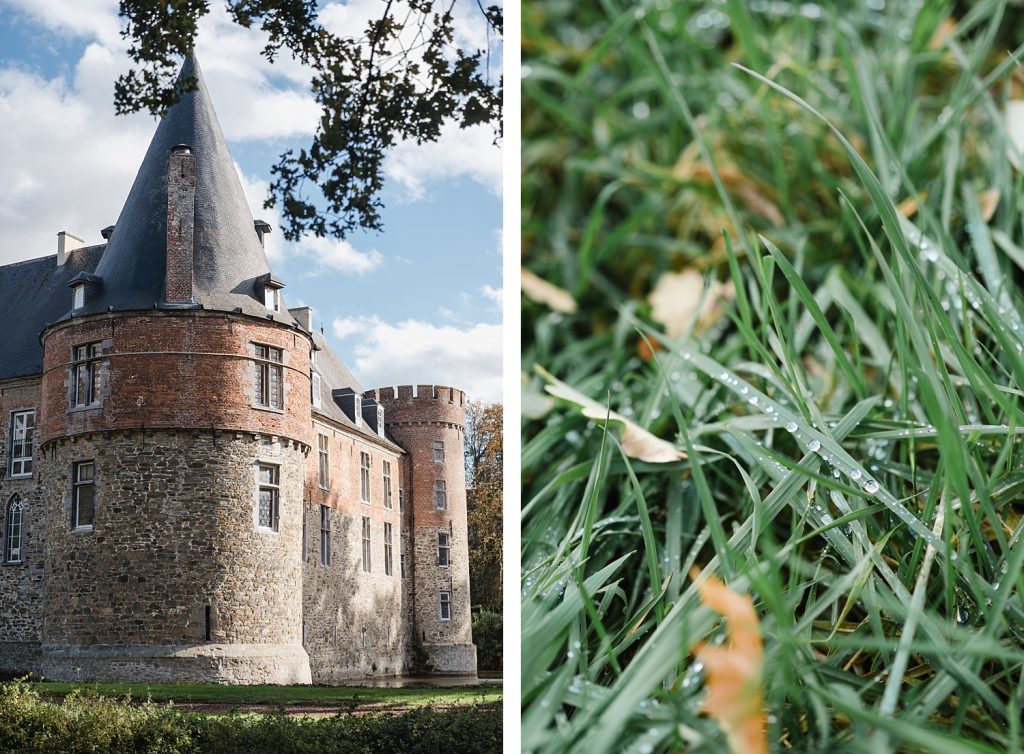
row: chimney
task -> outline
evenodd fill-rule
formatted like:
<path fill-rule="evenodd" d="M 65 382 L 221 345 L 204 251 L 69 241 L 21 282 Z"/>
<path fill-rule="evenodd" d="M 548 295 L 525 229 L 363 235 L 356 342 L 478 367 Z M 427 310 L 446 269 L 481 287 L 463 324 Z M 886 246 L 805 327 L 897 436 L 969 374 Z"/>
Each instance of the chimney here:
<path fill-rule="evenodd" d="M 69 253 L 74 250 L 86 246 L 84 240 L 69 232 L 62 231 L 57 234 L 58 238 L 57 258 L 56 262 L 58 266 L 62 266 L 66 263 Z"/>
<path fill-rule="evenodd" d="M 193 302 L 194 229 L 196 180 L 195 161 L 188 145 L 173 146 L 168 162 L 167 177 L 167 245 L 165 301 L 172 304 L 189 304 Z"/>
<path fill-rule="evenodd" d="M 303 329 L 308 332 L 312 332 L 312 321 L 313 311 L 311 307 L 307 306 L 301 307 L 289 308 L 289 312 L 296 320 Z"/>
<path fill-rule="evenodd" d="M 254 226 L 259 240 L 262 246 L 266 246 L 265 236 L 271 233 L 271 226 L 266 222 L 262 220 L 254 220 Z"/>

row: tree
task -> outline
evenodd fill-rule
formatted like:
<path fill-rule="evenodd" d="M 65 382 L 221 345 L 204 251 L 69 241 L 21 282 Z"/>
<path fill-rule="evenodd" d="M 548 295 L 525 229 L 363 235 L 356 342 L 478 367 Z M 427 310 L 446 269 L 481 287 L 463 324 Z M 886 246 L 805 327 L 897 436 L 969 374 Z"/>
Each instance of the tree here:
<path fill-rule="evenodd" d="M 265 207 L 281 206 L 285 237 L 292 241 L 307 233 L 342 237 L 359 228 L 381 230 L 383 163 L 387 150 L 406 138 L 420 143 L 438 140 L 444 122 L 455 121 L 463 128 L 487 122 L 494 127 L 496 143 L 501 134 L 502 79 L 491 80 L 491 39 L 497 46 L 503 31 L 503 8 L 475 3 L 488 28 L 488 49 L 464 50 L 454 47 L 455 3 L 470 0 L 382 0 L 380 18 L 342 38 L 321 26 L 317 0 L 225 0 L 233 21 L 246 28 L 258 25 L 270 38 L 262 53 L 271 63 L 284 49 L 313 71 L 311 90 L 323 113 L 310 147 L 285 151 L 272 169 L 273 178 Z M 209 12 L 209 0 L 120 0 L 120 14 L 125 23 L 122 35 L 130 42 L 129 55 L 136 65 L 115 84 L 115 109 L 120 114 L 146 110 L 157 116 L 195 85 L 195 79 L 177 82 L 178 59 L 191 51 L 200 18 Z"/>
<path fill-rule="evenodd" d="M 470 591 L 474 606 L 480 606 L 500 612 L 502 604 L 502 512 L 503 508 L 502 473 L 503 450 L 502 445 L 502 403 L 485 404 L 469 402 L 466 413 L 465 448 L 469 537 Z"/>

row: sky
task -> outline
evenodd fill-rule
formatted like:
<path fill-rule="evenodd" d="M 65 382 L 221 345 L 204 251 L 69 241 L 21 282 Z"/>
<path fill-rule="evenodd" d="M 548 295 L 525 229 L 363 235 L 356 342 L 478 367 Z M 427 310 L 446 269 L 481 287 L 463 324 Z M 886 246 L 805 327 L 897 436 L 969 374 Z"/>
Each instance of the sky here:
<path fill-rule="evenodd" d="M 308 91 L 309 71 L 282 55 L 272 66 L 259 54 L 266 40 L 258 30 L 245 30 L 232 23 L 221 2 L 211 0 L 211 13 L 201 21 L 195 51 L 253 214 L 273 226 L 266 248 L 275 274 L 287 284 L 282 293 L 287 306 L 312 306 L 315 322 L 365 387 L 414 383 L 455 385 L 478 401 L 501 401 L 502 295 L 502 155 L 489 128 L 448 128 L 436 144 L 399 144 L 387 158 L 382 233 L 356 233 L 344 241 L 311 237 L 290 244 L 280 235 L 278 210 L 263 210 L 272 165 L 283 150 L 308 146 L 320 111 Z M 130 67 L 115 0 L 0 0 L 0 265 L 56 253 L 56 233 L 66 229 L 90 243 L 101 243 L 100 229 L 115 223 L 158 122 L 150 115 L 114 116 L 113 81 Z M 363 28 L 380 0 L 323 3 L 321 20 L 329 29 Z M 457 28 L 459 44 L 483 47 L 484 23 L 472 14 L 473 3 L 458 3 L 465 10 Z"/>

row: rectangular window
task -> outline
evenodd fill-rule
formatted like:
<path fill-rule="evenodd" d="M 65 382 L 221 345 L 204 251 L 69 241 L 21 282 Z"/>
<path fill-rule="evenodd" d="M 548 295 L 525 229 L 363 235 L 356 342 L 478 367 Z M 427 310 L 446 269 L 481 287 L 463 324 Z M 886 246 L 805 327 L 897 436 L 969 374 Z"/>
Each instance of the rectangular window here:
<path fill-rule="evenodd" d="M 404 513 L 404 490 L 400 489 L 398 490 L 399 510 L 400 514 Z"/>
<path fill-rule="evenodd" d="M 72 529 L 92 529 L 94 524 L 95 508 L 95 476 L 94 462 L 90 460 L 72 463 Z"/>
<path fill-rule="evenodd" d="M 407 558 L 405 554 L 400 554 L 400 574 L 402 579 L 405 579 L 407 576 Z"/>
<path fill-rule="evenodd" d="M 439 593 L 439 619 L 442 621 L 447 621 L 451 620 L 451 605 L 450 592 L 443 591 Z"/>
<path fill-rule="evenodd" d="M 321 389 L 321 378 L 319 374 L 314 372 L 311 376 L 311 402 L 314 408 L 322 408 Z"/>
<path fill-rule="evenodd" d="M 354 415 L 354 422 L 357 427 L 362 427 L 362 400 L 360 395 L 356 395 L 353 397 Z"/>
<path fill-rule="evenodd" d="M 34 444 L 35 410 L 13 411 L 11 425 L 11 445 L 9 454 L 10 460 L 10 477 L 31 476 L 32 471 Z"/>
<path fill-rule="evenodd" d="M 391 464 L 387 461 L 382 461 L 383 471 L 383 502 L 384 508 L 389 510 L 392 509 Z"/>
<path fill-rule="evenodd" d="M 325 505 L 320 505 L 320 563 L 324 566 L 329 566 L 331 561 L 330 536 L 331 531 L 330 518 L 330 508 Z"/>
<path fill-rule="evenodd" d="M 256 363 L 256 406 L 283 409 L 283 382 L 282 349 L 256 343 L 255 347 Z"/>
<path fill-rule="evenodd" d="M 432 447 L 434 463 L 443 464 L 445 459 L 444 445 L 443 441 L 433 441 Z"/>
<path fill-rule="evenodd" d="M 391 576 L 393 572 L 393 561 L 392 556 L 393 552 L 392 535 L 392 523 L 384 523 L 384 557 L 385 575 Z"/>
<path fill-rule="evenodd" d="M 364 516 L 362 519 L 362 570 L 365 572 L 371 572 L 371 551 L 370 528 L 370 518 Z"/>
<path fill-rule="evenodd" d="M 446 482 L 443 480 L 436 480 L 434 488 L 434 502 L 436 510 L 446 510 Z"/>
<path fill-rule="evenodd" d="M 449 566 L 450 558 L 450 535 L 446 532 L 438 532 L 438 559 L 437 557 L 438 566 L 446 568 Z"/>
<path fill-rule="evenodd" d="M 278 289 L 268 285 L 264 289 L 265 306 L 269 311 L 280 311 L 280 295 Z"/>
<path fill-rule="evenodd" d="M 322 434 L 318 434 L 318 458 L 319 486 L 323 489 L 329 489 L 330 485 L 329 472 L 329 439 L 327 435 Z"/>
<path fill-rule="evenodd" d="M 74 347 L 73 352 L 72 379 L 73 391 L 73 407 L 89 406 L 98 404 L 100 399 L 100 366 L 101 346 L 100 342 L 95 342 Z"/>
<path fill-rule="evenodd" d="M 370 482 L 371 460 L 369 453 L 360 452 L 360 489 L 361 501 L 365 503 L 370 503 Z"/>
<path fill-rule="evenodd" d="M 278 531 L 279 521 L 279 466 L 259 464 L 258 518 L 258 526 L 269 530 Z"/>

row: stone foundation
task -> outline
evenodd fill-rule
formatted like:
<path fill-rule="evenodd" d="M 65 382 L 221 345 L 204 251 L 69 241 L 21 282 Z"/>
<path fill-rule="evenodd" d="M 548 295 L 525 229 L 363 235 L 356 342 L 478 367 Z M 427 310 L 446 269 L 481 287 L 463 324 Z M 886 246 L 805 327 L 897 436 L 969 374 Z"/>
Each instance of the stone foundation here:
<path fill-rule="evenodd" d="M 40 642 L 22 641 L 0 641 L 0 674 L 9 675 L 22 675 L 30 673 L 38 673 L 38 666 L 40 654 Z"/>
<path fill-rule="evenodd" d="M 301 646 L 280 644 L 203 644 L 184 647 L 94 645 L 67 647 L 44 647 L 36 671 L 50 680 L 73 681 L 121 681 L 173 683 L 190 681 L 241 684 L 311 684 L 309 658 Z"/>
<path fill-rule="evenodd" d="M 423 644 L 422 647 L 427 657 L 426 662 L 428 671 L 435 674 L 452 674 L 459 675 L 470 674 L 475 675 L 477 670 L 476 657 L 476 647 L 472 644 Z"/>

